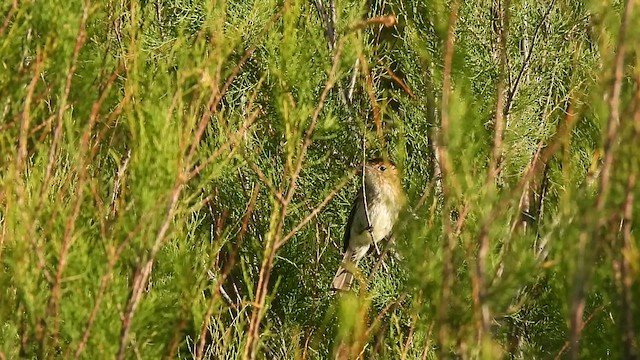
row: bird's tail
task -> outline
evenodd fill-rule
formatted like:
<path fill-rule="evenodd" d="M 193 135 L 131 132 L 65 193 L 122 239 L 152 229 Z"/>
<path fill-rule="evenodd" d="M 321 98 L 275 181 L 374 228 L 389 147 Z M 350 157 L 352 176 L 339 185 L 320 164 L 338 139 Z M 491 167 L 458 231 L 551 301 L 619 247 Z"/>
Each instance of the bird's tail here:
<path fill-rule="evenodd" d="M 353 275 L 350 271 L 345 268 L 346 263 L 353 261 L 353 252 L 351 249 L 347 249 L 345 252 L 342 263 L 340 265 L 332 282 L 330 290 L 335 291 L 349 291 L 351 287 L 353 280 Z"/>

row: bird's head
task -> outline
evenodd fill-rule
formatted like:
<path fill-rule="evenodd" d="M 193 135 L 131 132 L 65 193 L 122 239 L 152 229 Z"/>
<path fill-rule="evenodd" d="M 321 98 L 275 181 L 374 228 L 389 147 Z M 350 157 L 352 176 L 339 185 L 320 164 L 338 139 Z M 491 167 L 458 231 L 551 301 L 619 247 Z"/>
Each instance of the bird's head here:
<path fill-rule="evenodd" d="M 364 168 L 367 187 L 372 187 L 374 191 L 386 194 L 393 198 L 402 196 L 402 189 L 400 177 L 400 172 L 396 165 L 388 159 L 376 158 L 367 162 Z M 361 169 L 359 173 L 361 176 Z"/>

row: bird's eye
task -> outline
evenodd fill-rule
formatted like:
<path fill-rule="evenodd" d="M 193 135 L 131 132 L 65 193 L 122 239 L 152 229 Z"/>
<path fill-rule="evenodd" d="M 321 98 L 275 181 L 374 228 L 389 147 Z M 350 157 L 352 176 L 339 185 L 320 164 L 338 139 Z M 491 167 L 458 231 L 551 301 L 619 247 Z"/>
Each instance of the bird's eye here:
<path fill-rule="evenodd" d="M 386 169 L 387 168 L 383 165 L 382 165 L 378 168 L 382 171 L 385 171 Z"/>

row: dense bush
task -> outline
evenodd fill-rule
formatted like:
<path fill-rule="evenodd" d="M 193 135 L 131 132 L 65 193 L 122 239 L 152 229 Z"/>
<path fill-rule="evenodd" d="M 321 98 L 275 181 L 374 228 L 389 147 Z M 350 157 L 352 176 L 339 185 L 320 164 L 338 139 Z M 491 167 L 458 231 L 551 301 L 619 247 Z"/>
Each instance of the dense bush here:
<path fill-rule="evenodd" d="M 315 358 L 630 358 L 638 355 L 639 252 L 636 238 L 640 129 L 639 9 L 633 2 L 499 0 L 470 2 L 401 0 L 167 1 L 13 1 L 0 4 L 0 182 L 0 358 L 17 358 Z M 328 286 L 341 259 L 342 233 L 359 183 L 352 170 L 366 158 L 388 156 L 401 166 L 408 205 L 394 233 L 398 248 L 384 247 L 382 260 L 373 254 L 364 261 L 353 292 L 330 294 Z"/>

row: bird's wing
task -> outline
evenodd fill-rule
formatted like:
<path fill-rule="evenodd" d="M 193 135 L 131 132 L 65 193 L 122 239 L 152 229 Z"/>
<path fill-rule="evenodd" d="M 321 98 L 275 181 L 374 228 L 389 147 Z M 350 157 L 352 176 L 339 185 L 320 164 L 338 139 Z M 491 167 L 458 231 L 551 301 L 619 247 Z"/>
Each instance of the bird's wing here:
<path fill-rule="evenodd" d="M 352 226 L 357 233 L 361 233 L 367 229 L 367 224 L 362 223 L 362 216 L 356 218 L 356 214 L 360 211 L 363 211 L 364 206 L 362 190 L 360 190 L 357 195 L 352 205 L 347 224 L 345 230 L 343 240 L 343 251 L 346 252 L 349 246 L 349 239 L 350 241 Z"/>

